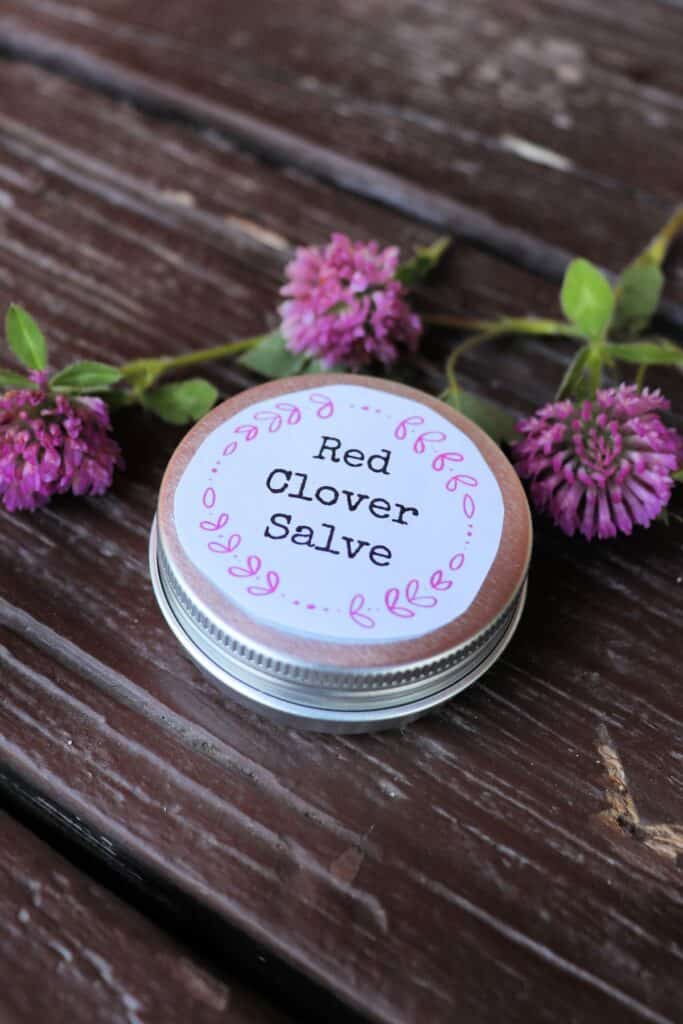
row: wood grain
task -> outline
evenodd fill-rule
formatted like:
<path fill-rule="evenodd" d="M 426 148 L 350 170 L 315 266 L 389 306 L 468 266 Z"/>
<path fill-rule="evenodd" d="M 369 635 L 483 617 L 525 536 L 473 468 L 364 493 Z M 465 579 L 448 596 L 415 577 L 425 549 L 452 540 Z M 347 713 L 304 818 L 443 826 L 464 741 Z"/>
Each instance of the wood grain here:
<path fill-rule="evenodd" d="M 274 727 L 226 701 L 184 660 L 155 608 L 146 570 L 147 533 L 163 468 L 181 433 L 134 411 L 116 419 L 129 467 L 104 500 L 62 499 L 34 516 L 3 516 L 0 555 L 0 753 L 5 772 L 21 779 L 28 798 L 122 870 L 134 870 L 153 890 L 159 883 L 223 923 L 213 938 L 216 951 L 237 926 L 278 959 L 373 1020 L 389 1022 L 606 1020 L 672 1022 L 680 1016 L 682 896 L 678 866 L 603 812 L 610 807 L 610 778 L 600 750 L 603 725 L 619 753 L 642 822 L 677 824 L 683 820 L 679 681 L 681 653 L 680 527 L 657 527 L 620 542 L 592 546 L 567 540 L 539 522 L 527 613 L 502 662 L 472 692 L 402 733 L 349 739 L 309 736 Z M 38 69 L 2 66 L 0 301 L 20 297 L 46 325 L 59 360 L 108 352 L 127 357 L 211 343 L 257 330 L 272 310 L 283 261 L 292 242 L 317 240 L 333 226 L 405 243 L 429 237 L 423 226 L 286 168 L 272 167 L 190 127 L 161 123 Z M 460 245 L 437 282 L 422 297 L 437 306 L 552 308 L 552 291 L 535 279 Z M 467 379 L 521 411 L 541 402 L 562 370 L 568 350 L 522 341 L 481 352 L 467 364 Z M 443 380 L 435 360 L 444 345 L 436 338 L 424 348 L 415 377 L 434 392 Z M 230 365 L 211 370 L 212 379 L 231 392 L 256 378 Z"/>
<path fill-rule="evenodd" d="M 248 991 L 234 976 L 220 981 L 194 959 L 193 955 L 100 885 L 89 878 L 0 809 L 0 969 L 2 980 L 1 1013 L 4 1024 L 20 1024 L 24 1022 L 134 1024 L 165 1020 L 206 1024 L 219 1021 L 284 1023 L 288 1018 L 272 1009 L 263 998 Z"/>
<path fill-rule="evenodd" d="M 276 170 L 213 137 L 207 138 L 144 118 L 126 104 L 104 103 L 100 97 L 26 65 L 6 64 L 0 68 L 4 105 L 0 120 L 0 174 L 3 266 L 2 299 L 20 299 L 49 324 L 60 359 L 96 357 L 112 349 L 121 360 L 141 355 L 147 350 L 175 352 L 257 333 L 274 325 L 283 265 L 296 244 L 318 243 L 336 229 L 410 248 L 434 239 L 431 231 L 392 212 L 342 194 L 306 176 Z M 434 310 L 479 314 L 558 313 L 556 289 L 459 241 L 433 283 L 421 293 Z M 491 396 L 522 411 L 522 395 L 505 380 L 523 378 L 526 354 L 535 352 L 539 363 L 524 397 L 536 405 L 559 381 L 572 347 L 519 340 L 488 348 L 497 355 L 493 377 L 486 363 L 469 362 L 466 367 Z M 418 360 L 416 380 L 433 392 L 442 389 L 444 376 L 434 367 L 450 341 L 448 332 L 434 332 L 428 339 L 425 359 Z M 224 388 L 242 386 L 256 379 L 230 364 L 215 377 Z"/>
<path fill-rule="evenodd" d="M 258 2 L 236 9 L 217 0 L 204 0 L 191 8 L 180 0 L 166 2 L 162 21 L 151 6 L 132 0 L 92 0 L 86 7 L 59 0 L 6 0 L 0 20 L 0 44 L 6 52 L 46 62 L 69 74 L 129 97 L 158 114 L 181 117 L 221 133 L 262 156 L 299 168 L 468 238 L 538 273 L 557 279 L 572 251 L 619 269 L 680 200 L 681 126 L 679 46 L 683 16 L 675 7 L 655 2 L 644 12 L 636 0 L 625 0 L 604 12 L 581 0 L 564 5 L 551 0 L 486 4 L 473 0 L 453 6 L 444 0 L 361 3 L 309 0 L 292 8 Z M 669 291 L 680 303 L 683 284 L 679 273 Z"/>

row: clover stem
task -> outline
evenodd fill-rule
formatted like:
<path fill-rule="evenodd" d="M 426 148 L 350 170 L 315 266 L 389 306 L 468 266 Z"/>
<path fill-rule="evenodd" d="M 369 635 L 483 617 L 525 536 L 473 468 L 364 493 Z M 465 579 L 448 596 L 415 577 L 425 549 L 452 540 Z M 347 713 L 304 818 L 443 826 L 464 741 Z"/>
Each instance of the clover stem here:
<path fill-rule="evenodd" d="M 471 336 L 461 343 L 453 348 L 446 361 L 445 370 L 448 382 L 448 387 L 446 391 L 457 392 L 459 388 L 455 372 L 455 366 L 459 358 L 482 343 L 492 339 L 506 332 L 500 329 L 500 325 L 492 325 L 487 330 L 483 330 L 478 333 Z"/>
<path fill-rule="evenodd" d="M 427 325 L 438 327 L 450 327 L 463 330 L 473 330 L 479 332 L 495 331 L 496 335 L 509 334 L 522 334 L 548 336 L 582 337 L 581 331 L 573 325 L 565 322 L 542 318 L 530 317 L 505 317 L 495 320 L 488 320 L 447 315 L 427 315 L 422 318 Z"/>
<path fill-rule="evenodd" d="M 661 266 L 665 259 L 669 248 L 676 236 L 683 228 L 683 204 L 677 208 L 663 227 L 634 261 L 634 265 L 642 265 L 653 264 Z"/>
<path fill-rule="evenodd" d="M 220 359 L 240 353 L 252 348 L 272 335 L 266 334 L 244 339 L 185 353 L 177 356 L 165 356 L 135 359 L 120 368 L 122 378 L 131 389 L 136 399 L 141 400 L 143 395 L 166 373 L 205 362 Z"/>
<path fill-rule="evenodd" d="M 173 357 L 162 357 L 161 362 L 163 366 L 162 373 L 186 367 L 207 361 L 212 361 L 243 352 L 254 347 L 270 335 L 265 334 L 199 350 Z"/>

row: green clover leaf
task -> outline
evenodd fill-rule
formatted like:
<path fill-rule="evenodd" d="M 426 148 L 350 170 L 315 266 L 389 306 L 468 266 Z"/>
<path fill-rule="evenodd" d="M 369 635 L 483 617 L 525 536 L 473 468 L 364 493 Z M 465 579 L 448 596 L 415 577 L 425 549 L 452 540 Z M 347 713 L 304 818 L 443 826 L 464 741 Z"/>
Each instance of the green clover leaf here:
<path fill-rule="evenodd" d="M 47 349 L 44 335 L 32 317 L 21 307 L 16 304 L 11 304 L 8 309 L 5 320 L 6 336 L 10 347 L 19 361 L 29 370 L 44 370 L 47 364 Z"/>
<path fill-rule="evenodd" d="M 218 394 L 217 389 L 209 382 L 200 378 L 189 378 L 191 379 L 165 384 L 142 395 L 142 404 L 166 422 L 176 425 L 184 425 L 202 418 L 214 405 Z"/>
<path fill-rule="evenodd" d="M 569 265 L 565 274 L 562 286 L 560 299 L 565 316 L 581 330 L 590 341 L 597 342 L 603 339 L 610 322 L 614 308 L 615 297 L 610 283 L 598 268 L 585 259 L 574 259 Z"/>

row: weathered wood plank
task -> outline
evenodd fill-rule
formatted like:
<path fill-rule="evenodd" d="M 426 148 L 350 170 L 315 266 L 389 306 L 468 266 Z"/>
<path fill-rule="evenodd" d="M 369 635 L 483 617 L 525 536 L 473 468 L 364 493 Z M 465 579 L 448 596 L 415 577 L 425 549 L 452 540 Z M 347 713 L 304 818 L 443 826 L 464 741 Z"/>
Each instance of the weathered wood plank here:
<path fill-rule="evenodd" d="M 103 103 L 98 96 L 29 67 L 7 63 L 0 69 L 7 114 L 0 114 L 0 173 L 3 268 L 2 299 L 20 299 L 47 322 L 62 356 L 99 357 L 112 346 L 121 359 L 156 351 L 175 351 L 256 333 L 273 326 L 283 265 L 296 244 L 320 242 L 335 229 L 402 245 L 405 251 L 434 237 L 428 230 L 391 212 L 340 194 L 306 176 L 277 171 L 215 139 L 200 139 L 191 131 L 157 127 L 124 104 Z M 423 294 L 434 309 L 476 314 L 558 312 L 555 288 L 457 241 L 444 267 Z M 493 379 L 485 362 L 467 366 L 491 393 L 521 410 L 520 395 L 504 381 L 523 377 L 525 352 L 540 350 L 532 341 L 499 345 L 497 371 Z M 546 345 L 539 353 L 539 376 L 528 381 L 528 401 L 539 402 L 559 378 L 570 348 Z M 449 337 L 441 331 L 427 339 L 429 359 L 418 364 L 422 381 L 437 391 L 443 378 L 433 368 Z M 254 378 L 229 365 L 217 378 L 224 387 L 241 386 Z M 59 133 L 54 132 L 54 117 L 60 117 Z"/>
<path fill-rule="evenodd" d="M 207 1024 L 219 1021 L 282 1023 L 289 1018 L 274 1010 L 262 997 L 250 992 L 233 976 L 220 980 L 195 961 L 194 955 L 99 884 L 74 868 L 72 864 L 0 809 L 0 1011 L 4 1024 L 21 1024 L 25 1022 L 133 1024 L 163 1020 Z"/>
<path fill-rule="evenodd" d="M 597 546 L 571 543 L 540 526 L 528 613 L 508 654 L 482 686 L 404 733 L 349 739 L 307 736 L 276 728 L 222 700 L 181 655 L 155 609 L 145 569 L 146 538 L 161 472 L 179 434 L 133 412 L 117 422 L 130 467 L 105 500 L 62 500 L 34 517 L 2 516 L 0 746 L 2 759 L 71 823 L 85 822 L 109 854 L 166 883 L 248 935 L 347 1002 L 382 1021 L 513 1020 L 675 1020 L 681 1009 L 678 985 L 683 896 L 675 863 L 609 814 L 611 785 L 604 771 L 604 728 L 622 760 L 643 824 L 682 821 L 679 675 L 681 610 L 676 571 L 681 531 L 656 528 L 629 541 Z M 0 187 L 6 195 L 0 244 L 0 299 L 21 298 L 49 325 L 62 357 L 114 350 L 124 356 L 184 348 L 201 336 L 208 343 L 258 329 L 272 305 L 285 250 L 262 233 L 311 241 L 333 226 L 403 241 L 426 237 L 414 224 L 307 179 L 267 167 L 189 129 L 155 123 L 37 70 L 2 68 L 4 94 L 15 104 L 0 137 Z M 531 305 L 537 282 L 460 247 L 429 298 L 438 305 L 466 295 L 468 303 Z M 491 390 L 525 408 L 540 400 L 561 365 L 522 343 L 499 349 Z M 250 377 L 228 366 L 213 376 L 226 389 L 242 386 Z M 490 353 L 469 363 L 473 381 L 491 378 Z M 420 378 L 433 386 L 440 377 L 424 359 Z M 551 302 L 543 288 L 536 303 Z"/>
<path fill-rule="evenodd" d="M 189 7 L 178 0 L 165 4 L 162 21 L 150 5 L 94 0 L 85 7 L 54 0 L 9 1 L 0 20 L 0 43 L 8 49 L 50 60 L 69 72 L 135 96 L 143 103 L 216 127 L 253 148 L 296 166 L 306 166 L 340 185 L 368 194 L 437 224 L 447 224 L 539 272 L 558 277 L 569 249 L 618 268 L 636 251 L 652 227 L 680 198 L 681 126 L 679 45 L 683 16 L 675 7 L 655 3 L 646 10 L 629 0 L 601 12 L 581 0 L 566 5 L 540 0 L 524 4 L 430 3 L 372 4 L 315 2 L 282 9 L 258 2 L 235 9 L 211 0 Z M 683 285 L 679 274 L 670 291 L 680 299 Z"/>
<path fill-rule="evenodd" d="M 86 820 L 107 846 L 112 843 L 144 873 L 155 871 L 229 919 L 237 916 L 254 937 L 385 1020 L 449 1020 L 456 1006 L 473 1019 L 526 1019 L 541 992 L 545 1005 L 533 1019 L 552 1020 L 570 1004 L 578 1021 L 600 1014 L 628 1019 L 675 1020 L 679 1005 L 677 934 L 681 918 L 680 887 L 674 865 L 596 818 L 606 805 L 596 759 L 598 725 L 607 719 L 633 775 L 662 740 L 662 712 L 643 701 L 615 703 L 615 687 L 582 716 L 587 690 L 554 696 L 551 683 L 525 678 L 525 667 L 508 666 L 468 700 L 401 736 L 342 742 L 307 738 L 271 729 L 229 706 L 220 708 L 173 651 L 163 665 L 165 703 L 37 624 L 2 610 L 10 629 L 3 641 L 3 744 L 24 748 L 12 758 L 15 767 L 66 813 Z M 654 771 L 671 771 L 672 758 L 663 752 L 654 757 Z M 524 687 L 522 700 L 500 693 L 501 682 Z M 189 721 L 203 716 L 207 724 L 220 713 L 223 720 L 209 732 Z M 470 977 L 496 982 L 496 994 L 467 983 Z M 138 677 L 152 672 L 158 653 L 145 663 L 138 654 Z M 634 711 L 644 711 L 644 725 L 632 736 Z M 340 771 L 349 779 L 339 793 Z M 168 704 L 185 707 L 179 717 Z M 16 634 L 30 637 L 30 648 Z"/>

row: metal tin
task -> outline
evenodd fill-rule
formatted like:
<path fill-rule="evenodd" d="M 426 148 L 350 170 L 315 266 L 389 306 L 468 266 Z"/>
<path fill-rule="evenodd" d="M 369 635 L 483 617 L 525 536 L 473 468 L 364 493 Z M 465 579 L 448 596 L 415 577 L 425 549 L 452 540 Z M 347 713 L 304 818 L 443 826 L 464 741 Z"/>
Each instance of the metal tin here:
<path fill-rule="evenodd" d="M 274 381 L 243 392 L 214 409 L 183 440 L 166 468 L 150 542 L 150 568 L 155 594 L 168 625 L 193 660 L 221 687 L 238 701 L 286 724 L 332 732 L 358 732 L 403 725 L 450 698 L 478 679 L 498 658 L 514 632 L 524 604 L 531 540 L 529 508 L 519 479 L 499 448 L 472 422 L 434 398 L 398 384 L 358 376 L 325 374 Z"/>

